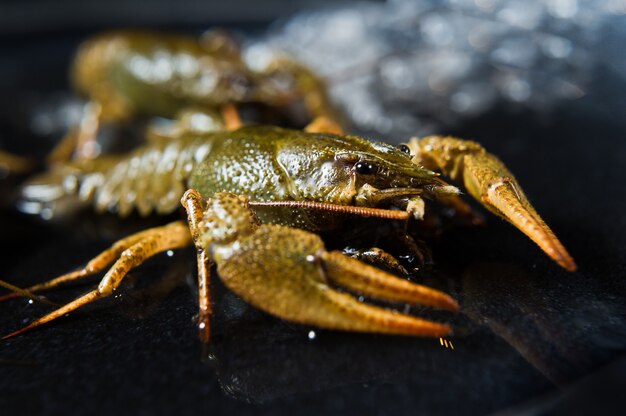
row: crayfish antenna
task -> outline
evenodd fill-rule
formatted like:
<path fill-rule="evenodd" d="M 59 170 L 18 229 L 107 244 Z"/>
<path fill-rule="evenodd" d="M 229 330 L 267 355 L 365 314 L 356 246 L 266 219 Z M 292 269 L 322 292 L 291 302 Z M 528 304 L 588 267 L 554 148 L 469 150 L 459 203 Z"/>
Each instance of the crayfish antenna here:
<path fill-rule="evenodd" d="M 0 302 L 11 299 L 24 296 L 26 295 L 22 292 L 17 292 L 13 291 L 15 292 L 8 293 L 4 295 L 0 296 Z M 6 286 L 2 286 L 4 287 L 8 289 Z"/>
<path fill-rule="evenodd" d="M 0 302 L 13 298 L 22 296 L 32 298 L 44 298 L 38 295 L 34 295 L 34 293 L 56 288 L 67 282 L 71 282 L 94 274 L 100 270 L 93 270 L 89 268 L 85 268 L 80 270 L 64 274 L 48 281 L 28 287 L 19 291 L 12 290 L 12 293 L 0 296 Z"/>
<path fill-rule="evenodd" d="M 34 285 L 27 288 L 23 289 L 17 287 L 1 281 L 0 285 L 13 292 L 0 296 L 0 302 L 17 297 L 27 297 L 36 300 L 46 299 L 39 295 L 35 295 L 36 292 L 42 291 L 54 288 L 67 281 L 75 280 L 76 278 L 89 276 L 82 270 L 71 272 L 60 276 L 49 281 Z"/>
<path fill-rule="evenodd" d="M 0 279 L 0 286 L 12 292 L 2 296 L 0 296 L 0 301 L 1 301 L 17 297 L 26 297 L 34 301 L 45 303 L 50 305 L 59 306 L 46 298 L 42 296 L 34 294 L 33 292 L 27 289 L 24 289 L 14 285 Z"/>
<path fill-rule="evenodd" d="M 98 290 L 93 290 L 69 303 L 32 322 L 32 323 L 20 329 L 2 337 L 2 341 L 14 337 L 58 318 L 81 307 L 86 304 L 91 302 L 101 296 Z"/>

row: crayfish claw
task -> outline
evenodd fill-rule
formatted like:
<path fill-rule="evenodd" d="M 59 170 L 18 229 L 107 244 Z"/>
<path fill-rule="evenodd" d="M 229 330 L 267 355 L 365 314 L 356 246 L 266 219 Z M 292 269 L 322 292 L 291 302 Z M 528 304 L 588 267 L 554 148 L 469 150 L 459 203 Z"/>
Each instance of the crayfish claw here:
<path fill-rule="evenodd" d="M 420 139 L 413 138 L 408 145 L 414 155 L 414 163 L 426 166 L 427 168 L 440 170 L 452 179 L 463 182 L 468 193 L 490 211 L 511 223 L 531 239 L 551 258 L 562 267 L 571 272 L 575 271 L 577 267 L 574 261 L 565 248 L 529 202 L 519 184 L 504 163 L 477 143 L 452 137 L 431 136 Z"/>
<path fill-rule="evenodd" d="M 323 292 L 323 300 L 317 313 L 317 319 L 310 323 L 324 328 L 358 332 L 378 333 L 383 334 L 433 337 L 439 337 L 452 334 L 452 330 L 449 325 L 438 323 L 395 311 L 363 303 L 351 296 L 326 287 Z"/>
<path fill-rule="evenodd" d="M 500 177 L 486 184 L 486 192 L 483 198 L 485 204 L 495 213 L 510 222 L 531 239 L 553 260 L 568 271 L 572 272 L 578 269 L 573 259 L 559 240 L 530 204 L 513 178 L 509 177 Z"/>
<path fill-rule="evenodd" d="M 449 334 L 451 330 L 449 326 L 361 302 L 352 296 L 334 289 L 330 283 L 343 286 L 350 290 L 383 300 L 423 304 L 453 310 L 459 309 L 457 303 L 447 295 L 406 281 L 336 252 L 327 252 L 319 236 L 302 230 L 277 225 L 262 225 L 252 234 L 237 241 L 237 250 L 227 257 L 215 256 L 219 275 L 227 287 L 252 305 L 273 315 L 289 321 L 329 329 L 362 332 L 436 337 Z"/>
<path fill-rule="evenodd" d="M 575 271 L 577 267 L 573 259 L 549 227 L 542 219 L 528 200 L 517 181 L 500 160 L 490 154 L 486 153 L 466 157 L 465 164 L 465 182 L 469 192 L 485 206 L 490 211 L 508 221 L 525 234 L 533 241 L 552 259 L 562 267 L 571 272 Z"/>
<path fill-rule="evenodd" d="M 351 290 L 357 293 L 382 300 L 393 302 L 403 302 L 427 306 L 454 311 L 458 311 L 459 307 L 458 303 L 448 295 L 428 287 L 410 282 L 371 266 L 364 264 L 337 251 L 320 253 L 320 257 L 323 261 L 323 267 L 328 277 L 332 282 Z"/>

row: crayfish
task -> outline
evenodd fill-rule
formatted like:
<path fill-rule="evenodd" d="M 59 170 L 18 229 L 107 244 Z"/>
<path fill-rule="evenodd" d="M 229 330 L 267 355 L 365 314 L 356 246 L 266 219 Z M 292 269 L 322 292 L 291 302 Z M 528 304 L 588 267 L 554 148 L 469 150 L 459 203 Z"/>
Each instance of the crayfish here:
<path fill-rule="evenodd" d="M 445 182 L 439 173 L 464 184 L 470 194 L 492 212 L 511 222 L 540 246 L 551 258 L 570 272 L 577 268 L 572 258 L 529 203 L 514 177 L 497 158 L 474 142 L 435 135 L 395 146 L 341 133 L 338 118 L 333 119 L 320 81 L 296 63 L 277 67 L 292 70 L 294 87 L 283 91 L 273 85 L 273 75 L 253 73 L 232 51 L 219 56 L 189 38 L 125 32 L 99 36 L 81 48 L 74 67 L 75 81 L 91 101 L 85 120 L 68 134 L 72 156 L 52 158 L 48 170 L 24 183 L 21 196 L 28 204 L 54 209 L 60 200 L 68 199 L 125 217 L 134 211 L 142 215 L 173 213 L 183 205 L 188 219 L 146 230 L 120 240 L 81 269 L 23 290 L 15 287 L 9 297 L 20 295 L 35 297 L 35 293 L 96 274 L 113 263 L 95 289 L 7 336 L 13 336 L 55 319 L 97 299 L 112 295 L 128 271 L 159 252 L 194 245 L 197 249 L 199 300 L 199 331 L 202 341 L 209 341 L 211 308 L 210 279 L 212 263 L 226 286 L 253 306 L 285 320 L 329 329 L 405 335 L 444 336 L 452 329 L 447 325 L 365 303 L 335 286 L 340 286 L 353 293 L 389 302 L 416 304 L 456 311 L 458 302 L 442 292 L 413 283 L 337 251 L 327 251 L 315 232 L 335 228 L 347 217 L 366 217 L 389 221 L 420 221 L 428 208 L 425 201 L 434 199 L 466 212 L 469 208 L 460 200 L 458 188 Z M 178 118 L 166 132 L 150 124 L 145 143 L 127 155 L 99 155 L 88 152 L 100 122 L 122 122 L 140 115 Z M 228 106 L 250 100 L 277 107 L 287 105 L 295 96 L 304 101 L 313 122 L 304 130 L 265 126 L 242 127 Z M 198 93 L 197 86 L 213 69 L 213 89 Z M 381 250 L 372 262 L 393 265 L 396 259 Z M 186 117 L 192 112 L 212 120 L 199 128 Z"/>

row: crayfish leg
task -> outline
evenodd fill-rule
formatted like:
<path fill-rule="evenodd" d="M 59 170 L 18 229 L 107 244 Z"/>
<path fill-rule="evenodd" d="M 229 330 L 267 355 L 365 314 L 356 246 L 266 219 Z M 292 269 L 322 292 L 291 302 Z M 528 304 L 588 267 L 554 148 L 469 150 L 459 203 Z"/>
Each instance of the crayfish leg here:
<path fill-rule="evenodd" d="M 485 218 L 478 211 L 474 209 L 466 202 L 458 196 L 442 196 L 437 199 L 440 203 L 449 208 L 453 210 L 455 215 L 461 218 L 467 222 L 472 225 L 485 225 Z"/>
<path fill-rule="evenodd" d="M 457 311 L 459 305 L 450 297 L 433 289 L 414 284 L 337 252 L 327 252 L 320 237 L 310 232 L 285 226 L 259 224 L 246 197 L 227 193 L 218 193 L 205 203 L 198 191 L 188 190 L 180 201 L 187 211 L 192 238 L 199 251 L 199 274 L 206 273 L 206 278 L 200 277 L 200 302 L 202 307 L 204 293 L 207 320 L 210 313 L 208 293 L 208 258 L 202 257 L 206 251 L 217 265 L 218 275 L 228 288 L 250 304 L 272 315 L 293 322 L 312 325 L 322 328 L 362 332 L 428 336 L 441 336 L 450 333 L 449 326 L 363 303 L 352 296 L 334 289 L 329 283 L 341 285 L 351 290 L 383 300 L 422 304 Z"/>
<path fill-rule="evenodd" d="M 409 272 L 400 263 L 394 256 L 380 248 L 376 247 L 372 247 L 367 249 L 362 249 L 347 253 L 350 257 L 358 261 L 363 262 L 382 267 L 393 272 L 394 273 L 405 276 L 410 276 Z"/>
<path fill-rule="evenodd" d="M 103 270 L 116 259 L 126 250 L 140 242 L 145 240 L 150 237 L 161 233 L 172 224 L 163 226 L 141 231 L 117 241 L 110 247 L 99 254 L 88 262 L 83 268 L 57 277 L 39 284 L 23 289 L 28 292 L 33 293 L 54 289 L 62 285 L 82 279 L 93 275 Z M 15 291 L 6 295 L 0 296 L 0 301 L 24 295 Z"/>
<path fill-rule="evenodd" d="M 235 130 L 243 127 L 243 123 L 241 119 L 238 111 L 234 104 L 225 104 L 220 110 L 220 112 L 224 121 L 225 126 L 227 130 Z"/>
<path fill-rule="evenodd" d="M 96 102 L 92 101 L 87 103 L 84 108 L 80 121 L 76 126 L 72 127 L 54 148 L 47 157 L 46 162 L 50 165 L 65 163 L 71 160 L 89 160 L 98 156 L 97 142 L 97 138 L 103 118 L 108 118 L 103 113 L 103 106 Z"/>
<path fill-rule="evenodd" d="M 38 319 L 27 326 L 3 337 L 2 339 L 7 339 L 54 320 L 100 298 L 111 296 L 130 270 L 156 254 L 167 250 L 180 248 L 190 245 L 192 241 L 186 224 L 182 221 L 177 221 L 167 225 L 149 230 L 146 230 L 140 239 L 121 252 L 119 257 L 100 282 L 97 288 Z"/>
<path fill-rule="evenodd" d="M 332 134 L 341 135 L 345 134 L 343 127 L 336 121 L 328 118 L 324 116 L 319 116 L 312 120 L 306 127 L 305 125 L 304 131 L 312 133 L 328 133 Z"/>
<path fill-rule="evenodd" d="M 199 308 L 198 317 L 198 334 L 202 343 L 208 344 L 210 337 L 210 322 L 212 311 L 210 289 L 210 270 L 212 262 L 205 248 L 199 243 L 201 230 L 200 227 L 203 217 L 204 204 L 201 195 L 196 191 L 192 189 L 185 192 L 181 199 L 181 203 L 187 212 L 188 222 L 188 226 L 193 240 L 198 250 L 197 254 L 198 282 L 198 304 Z"/>
<path fill-rule="evenodd" d="M 278 96 L 271 97 L 269 101 L 277 102 L 281 101 L 285 104 L 294 99 L 301 99 L 308 114 L 309 119 L 323 118 L 329 121 L 333 125 L 340 129 L 344 123 L 343 118 L 338 110 L 332 102 L 328 94 L 328 89 L 325 81 L 308 68 L 294 60 L 284 56 L 274 58 L 265 69 L 262 73 L 267 77 L 272 78 L 276 77 L 290 79 L 292 84 L 292 91 L 282 97 Z"/>
<path fill-rule="evenodd" d="M 210 270 L 212 263 L 206 251 L 204 250 L 199 250 L 197 254 L 198 280 L 198 305 L 199 309 L 198 316 L 198 334 L 200 341 L 204 344 L 209 344 L 211 328 L 210 323 L 212 312 L 210 288 Z"/>

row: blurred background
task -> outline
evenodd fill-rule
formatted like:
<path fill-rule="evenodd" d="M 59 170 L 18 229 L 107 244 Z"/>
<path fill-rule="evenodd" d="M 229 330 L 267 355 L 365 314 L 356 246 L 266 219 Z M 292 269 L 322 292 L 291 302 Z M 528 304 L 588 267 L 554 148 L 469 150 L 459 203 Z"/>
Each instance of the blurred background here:
<path fill-rule="evenodd" d="M 202 363 L 194 328 L 193 253 L 184 251 L 152 260 L 133 277 L 123 295 L 41 330 L 0 344 L 0 407 L 12 414 L 209 413 L 274 414 L 278 412 L 388 414 L 620 414 L 626 370 L 626 173 L 626 52 L 626 0 L 523 0 L 248 1 L 6 0 L 0 3 L 0 148 L 24 154 L 45 155 L 68 127 L 78 119 L 83 101 L 70 91 L 67 72 L 76 46 L 90 34 L 114 28 L 143 27 L 197 34 L 218 26 L 233 32 L 243 44 L 248 65 L 261 68 L 275 54 L 289 53 L 321 73 L 354 132 L 391 142 L 434 132 L 477 140 L 503 159 L 517 177 L 536 208 L 574 256 L 580 268 L 573 275 L 559 269 L 511 226 L 491 217 L 484 228 L 453 228 L 432 243 L 435 265 L 420 279 L 459 298 L 463 312 L 455 319 L 454 351 L 433 340 L 332 333 L 291 325 L 254 311 L 215 282 L 216 315 L 213 362 Z M 1 277 L 25 285 L 76 267 L 121 236 L 151 224 L 152 220 L 122 223 L 113 217 L 79 216 L 71 225 L 54 226 L 15 213 L 8 198 L 19 180 L 0 178 L 0 192 L 6 201 L 0 216 Z M 0 328 L 7 332 L 47 310 L 44 306 L 15 301 L 0 304 Z M 59 294 L 66 300 L 80 293 L 80 289 Z"/>
<path fill-rule="evenodd" d="M 335 1 L 272 1 L 260 3 L 238 0 L 229 2 L 157 1 L 111 2 L 87 1 L 42 1 L 4 1 L 0 6 L 0 35 L 3 53 L 0 69 L 0 87 L 6 96 L 13 89 L 58 89 L 66 83 L 66 68 L 78 40 L 90 33 L 117 27 L 147 27 L 198 33 L 217 25 L 232 29 L 245 46 L 244 55 L 252 68 L 261 68 L 275 53 L 289 53 L 308 65 L 325 78 L 335 101 L 340 103 L 356 129 L 360 132 L 401 138 L 416 134 L 440 132 L 481 116 L 496 108 L 514 112 L 530 110 L 547 116 L 562 102 L 584 102 L 584 111 L 616 116 L 626 111 L 626 99 L 622 93 L 626 80 L 626 57 L 622 42 L 626 34 L 626 6 L 624 0 L 551 0 L 547 1 L 497 0 L 400 0 L 360 2 Z M 47 76 L 41 77 L 40 68 L 45 68 Z"/>

